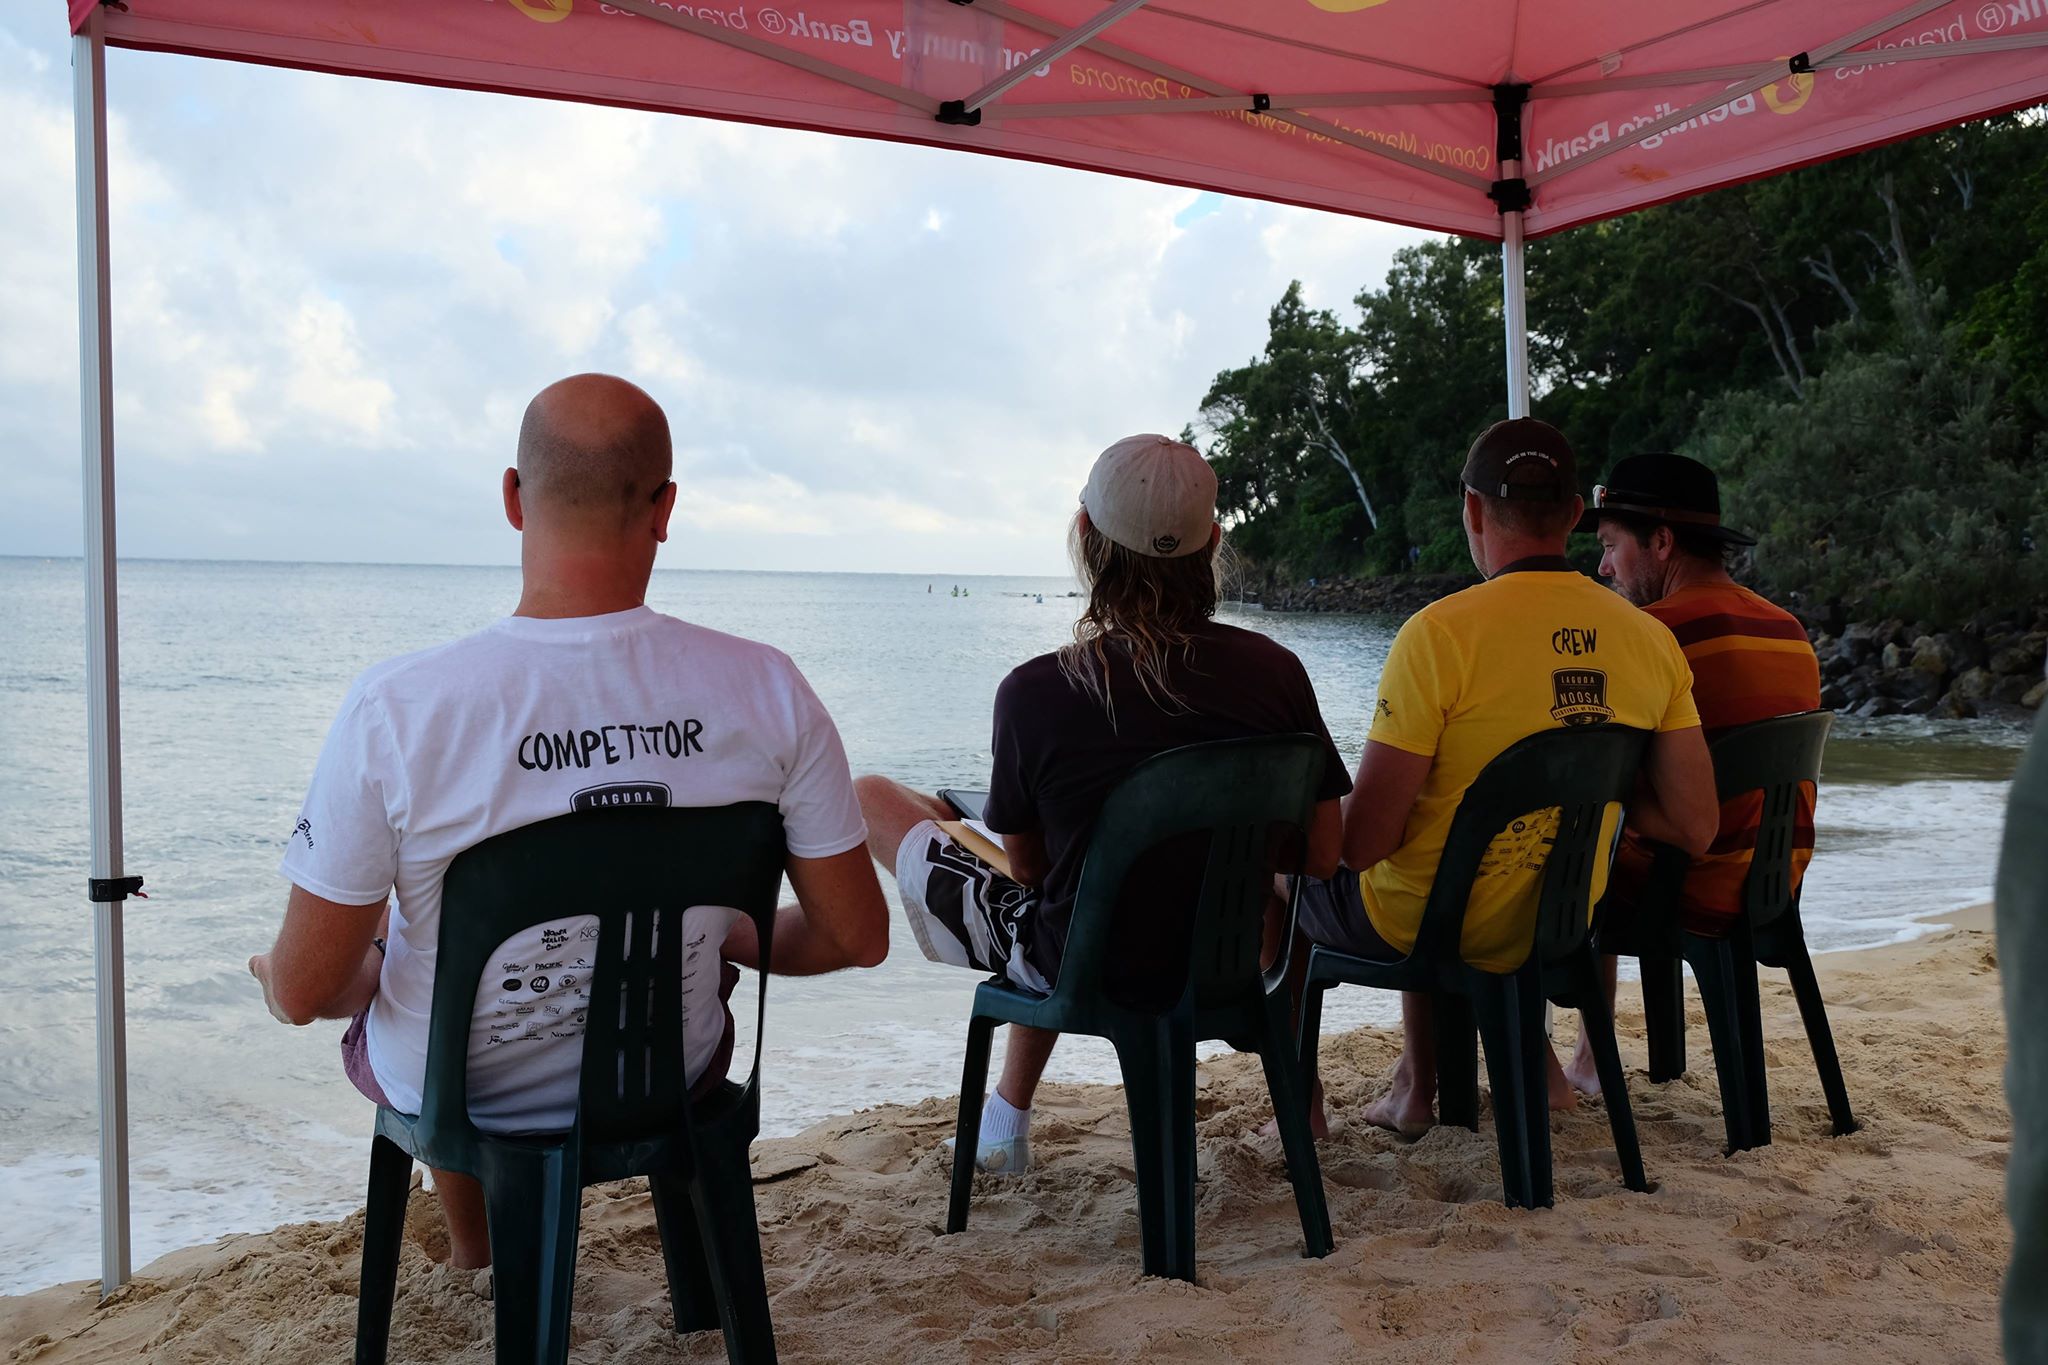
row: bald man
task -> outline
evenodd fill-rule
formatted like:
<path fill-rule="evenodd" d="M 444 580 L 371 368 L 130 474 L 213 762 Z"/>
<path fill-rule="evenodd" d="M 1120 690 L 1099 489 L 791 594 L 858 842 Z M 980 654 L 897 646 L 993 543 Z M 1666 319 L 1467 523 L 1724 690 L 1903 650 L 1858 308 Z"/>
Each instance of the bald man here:
<path fill-rule="evenodd" d="M 660 615 L 644 605 L 650 574 L 676 500 L 667 419 L 649 395 L 619 378 L 583 374 L 549 386 L 529 404 L 520 431 L 516 467 L 503 473 L 503 512 L 521 538 L 522 592 L 514 614 L 470 636 L 375 666 L 356 679 L 326 740 L 280 869 L 293 886 L 275 946 L 249 963 L 273 1015 L 289 1024 L 348 1018 L 341 1050 L 345 1074 L 371 1101 L 416 1114 L 423 1085 L 443 873 L 456 854 L 489 836 L 561 814 L 617 805 L 701 807 L 755 799 L 776 802 L 783 817 L 796 904 L 778 911 L 773 967 L 780 974 L 814 974 L 882 962 L 887 948 L 886 906 L 865 849 L 866 830 L 836 727 L 798 670 L 781 651 Z M 511 940 L 500 951 L 510 966 L 478 996 L 469 1068 L 471 1117 L 486 1131 L 533 1132 L 568 1128 L 575 1112 L 581 1029 L 554 1032 L 531 1021 L 579 1018 L 587 1003 L 589 962 L 575 955 L 587 917 L 571 917 Z M 723 1080 L 732 1052 L 732 1016 L 722 1003 L 757 951 L 752 921 L 717 911 L 725 958 L 719 972 L 686 978 L 685 1076 L 699 1090 Z M 456 1267 L 486 1267 L 491 1259 L 480 1189 L 464 1175 L 435 1172 Z M 521 1047 L 487 1047 L 504 1035 L 523 1039 Z"/>

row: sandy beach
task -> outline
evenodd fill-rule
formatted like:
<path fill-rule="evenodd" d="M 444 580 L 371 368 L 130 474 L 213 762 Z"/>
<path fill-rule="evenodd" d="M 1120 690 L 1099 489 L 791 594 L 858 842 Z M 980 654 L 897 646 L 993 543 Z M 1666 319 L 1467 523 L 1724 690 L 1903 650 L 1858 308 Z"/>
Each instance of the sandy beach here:
<path fill-rule="evenodd" d="M 1022 1178 L 980 1184 L 968 1233 L 943 1239 L 949 1100 L 870 1110 L 756 1147 L 756 1183 L 779 1347 L 785 1361 L 1715 1361 L 1995 1362 L 1997 1289 L 2008 1246 L 2002 1195 L 2009 1126 L 2001 1085 L 2004 1048 L 1989 912 L 1975 910 L 1910 945 L 1822 958 L 1821 974 L 1862 1132 L 1833 1139 L 1790 995 L 1776 972 L 1765 976 L 1775 1143 L 1728 1159 L 1703 1023 L 1693 1007 L 1689 1076 L 1659 1087 L 1644 1077 L 1640 999 L 1624 984 L 1619 1020 L 1653 1193 L 1623 1191 L 1597 1101 L 1554 1120 L 1558 1206 L 1545 1212 L 1508 1211 L 1500 1204 L 1492 1134 L 1441 1129 L 1412 1144 L 1345 1118 L 1383 1085 L 1396 1039 L 1375 1029 L 1326 1040 L 1323 1056 L 1338 1128 L 1321 1150 L 1338 1248 L 1327 1261 L 1305 1261 L 1275 1141 L 1252 1135 L 1266 1114 L 1255 1060 L 1228 1056 L 1201 1070 L 1198 1286 L 1140 1278 L 1125 1113 L 1114 1087 L 1051 1087 L 1033 1136 L 1041 1168 Z M 90 1283 L 0 1300 L 0 1347 L 9 1362 L 243 1361 L 303 1365 L 349 1358 L 361 1217 L 230 1238 L 160 1258 L 103 1307 Z M 587 1191 L 572 1359 L 621 1363 L 723 1360 L 718 1334 L 672 1335 L 651 1208 L 643 1191 L 626 1184 Z M 431 1192 L 415 1192 L 391 1358 L 403 1362 L 487 1362 L 492 1310 L 471 1276 L 434 1263 L 446 1250 Z"/>

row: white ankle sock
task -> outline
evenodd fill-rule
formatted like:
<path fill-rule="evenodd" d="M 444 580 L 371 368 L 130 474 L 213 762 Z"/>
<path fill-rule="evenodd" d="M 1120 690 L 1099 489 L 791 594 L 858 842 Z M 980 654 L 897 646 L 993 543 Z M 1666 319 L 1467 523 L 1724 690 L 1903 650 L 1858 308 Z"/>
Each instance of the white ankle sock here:
<path fill-rule="evenodd" d="M 1031 1112 L 1029 1108 L 1019 1109 L 1008 1103 L 999 1093 L 990 1092 L 982 1112 L 980 1140 L 985 1144 L 1002 1142 L 1028 1134 Z"/>

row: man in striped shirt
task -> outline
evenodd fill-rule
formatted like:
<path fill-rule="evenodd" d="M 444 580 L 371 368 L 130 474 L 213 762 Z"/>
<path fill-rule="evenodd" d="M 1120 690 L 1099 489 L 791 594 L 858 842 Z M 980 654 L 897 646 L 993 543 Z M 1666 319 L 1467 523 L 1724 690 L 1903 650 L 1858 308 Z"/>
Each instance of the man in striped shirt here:
<path fill-rule="evenodd" d="M 1709 467 L 1680 455 L 1659 453 L 1627 457 L 1613 468 L 1578 529 L 1596 533 L 1603 549 L 1600 570 L 1622 595 L 1673 630 L 1694 674 L 1693 697 L 1709 744 L 1731 728 L 1820 707 L 1818 661 L 1801 624 L 1788 613 L 1733 580 L 1726 567 L 1732 553 L 1756 543 L 1754 538 L 1721 524 L 1717 479 Z M 1747 793 L 1722 804 L 1718 834 L 1706 854 L 1693 859 L 1680 896 L 1681 927 L 1708 937 L 1725 935 L 1742 909 L 1743 891 L 1762 810 L 1763 793 Z M 1647 877 L 1652 856 L 1646 844 L 1625 833 L 1613 870 L 1605 913 L 1610 921 L 1626 919 Z M 1812 856 L 1814 793 L 1802 791 L 1792 858 L 1795 885 Z M 1597 1093 L 1599 1080 L 1584 1036 L 1566 1076 L 1582 1093 Z M 1611 1002 L 1615 959 L 1603 962 Z"/>

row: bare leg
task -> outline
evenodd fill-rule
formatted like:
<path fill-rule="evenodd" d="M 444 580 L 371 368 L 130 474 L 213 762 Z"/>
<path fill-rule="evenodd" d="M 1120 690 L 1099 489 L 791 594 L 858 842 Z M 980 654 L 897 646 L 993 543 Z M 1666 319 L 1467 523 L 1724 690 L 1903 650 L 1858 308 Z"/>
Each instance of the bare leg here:
<path fill-rule="evenodd" d="M 894 875 L 896 856 L 908 831 L 923 821 L 955 819 L 957 813 L 944 801 L 883 776 L 871 774 L 856 778 L 855 788 L 869 832 L 868 848 L 878 863 Z M 1056 1032 L 1014 1025 L 1009 1030 L 1004 1062 L 996 1093 L 1016 1109 L 1029 1109 L 1037 1086 L 1059 1036 Z"/>
<path fill-rule="evenodd" d="M 451 1263 L 457 1269 L 482 1269 L 492 1264 L 483 1194 L 480 1184 L 471 1177 L 460 1173 L 434 1169 L 434 1185 L 450 1233 Z"/>
<path fill-rule="evenodd" d="M 1396 1064 L 1388 1092 L 1365 1109 L 1366 1121 L 1408 1137 L 1417 1137 L 1433 1126 L 1436 1083 L 1435 1040 L 1433 1030 L 1433 1008 L 1427 993 L 1402 992 L 1403 1051 Z"/>
<path fill-rule="evenodd" d="M 1582 1023 L 1578 1040 L 1571 1063 L 1562 1069 L 1561 1076 L 1571 1089 L 1588 1096 L 1597 1096 L 1602 1091 L 1588 1035 Z M 1603 988 L 1611 1019 L 1616 996 L 1618 958 L 1604 954 L 1599 960 Z M 1553 1081 L 1551 1090 L 1552 1108 L 1569 1108 L 1571 1101 L 1568 1093 L 1564 1104 L 1560 1104 L 1556 1081 L 1558 1073 L 1553 1052 Z"/>
<path fill-rule="evenodd" d="M 895 871 L 895 860 L 904 838 L 913 827 L 926 820 L 944 820 L 956 818 L 956 812 L 937 797 L 916 790 L 886 777 L 870 774 L 856 778 L 855 789 L 868 829 L 868 848 L 876 861 L 893 875 Z"/>
<path fill-rule="evenodd" d="M 1020 1110 L 1029 1109 L 1037 1086 L 1059 1036 L 1057 1032 L 1013 1024 L 1009 1029 L 1002 1072 L 996 1091 L 1007 1103 Z"/>

